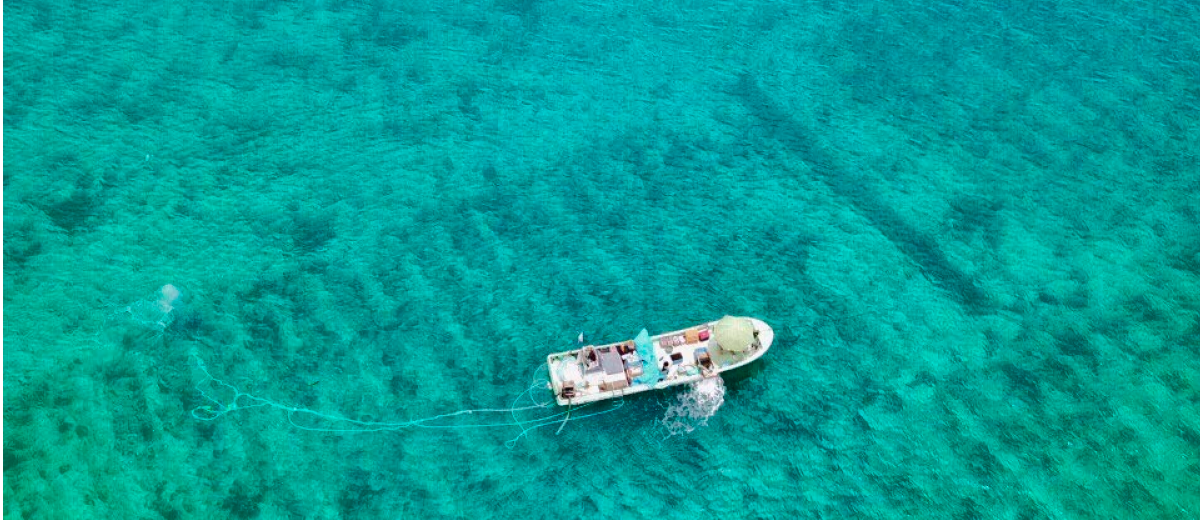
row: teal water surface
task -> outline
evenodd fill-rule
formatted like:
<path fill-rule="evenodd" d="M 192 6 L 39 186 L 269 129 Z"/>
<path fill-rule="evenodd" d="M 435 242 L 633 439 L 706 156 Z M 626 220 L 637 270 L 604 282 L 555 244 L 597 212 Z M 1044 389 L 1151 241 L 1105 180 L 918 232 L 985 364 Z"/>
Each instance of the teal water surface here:
<path fill-rule="evenodd" d="M 474 3 L 311 0 L 190 3 L 42 0 L 4 5 L 4 518 L 533 518 L 1196 518 L 1200 513 L 1200 174 L 1200 9 L 1185 0 L 1097 6 L 1095 2 L 638 2 L 514 0 Z M 616 411 L 525 432 L 513 426 L 342 433 L 301 429 L 279 408 L 220 409 L 232 399 L 205 372 L 257 397 L 362 421 L 403 422 L 471 408 L 506 408 L 530 386 L 547 354 L 572 347 L 580 331 L 597 343 L 685 327 L 727 314 L 756 316 L 775 326 L 776 342 L 762 362 L 725 377 L 725 402 L 704 427 L 670 437 L 661 421 L 681 391 L 631 397 Z"/>

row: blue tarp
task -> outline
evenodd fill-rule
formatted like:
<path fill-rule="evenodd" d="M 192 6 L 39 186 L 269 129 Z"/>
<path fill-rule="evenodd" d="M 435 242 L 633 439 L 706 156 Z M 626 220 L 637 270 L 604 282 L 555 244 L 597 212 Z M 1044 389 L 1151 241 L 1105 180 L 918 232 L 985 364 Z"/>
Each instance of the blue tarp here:
<path fill-rule="evenodd" d="M 646 329 L 643 329 L 634 340 L 638 354 L 642 361 L 643 374 L 636 379 L 635 383 L 654 385 L 661 379 L 661 373 L 659 369 L 653 344 Z"/>

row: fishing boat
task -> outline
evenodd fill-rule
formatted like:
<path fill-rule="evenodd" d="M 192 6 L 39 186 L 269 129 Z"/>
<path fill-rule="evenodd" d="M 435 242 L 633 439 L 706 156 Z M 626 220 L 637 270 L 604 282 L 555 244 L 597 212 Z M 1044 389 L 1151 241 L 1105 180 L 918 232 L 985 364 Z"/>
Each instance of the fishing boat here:
<path fill-rule="evenodd" d="M 772 344 L 775 332 L 764 322 L 755 318 L 726 316 L 721 319 L 689 328 L 652 336 L 644 328 L 635 339 L 601 345 L 587 345 L 578 349 L 550 354 L 547 359 L 551 388 L 558 404 L 565 406 L 577 405 L 690 383 L 747 365 L 763 356 Z"/>

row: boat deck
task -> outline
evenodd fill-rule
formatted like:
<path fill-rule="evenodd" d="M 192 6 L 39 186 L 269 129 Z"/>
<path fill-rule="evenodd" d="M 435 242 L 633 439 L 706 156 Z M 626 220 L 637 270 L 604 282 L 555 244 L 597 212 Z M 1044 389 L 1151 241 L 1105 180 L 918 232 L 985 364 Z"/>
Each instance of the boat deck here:
<path fill-rule="evenodd" d="M 651 366 L 646 345 L 639 346 L 634 340 L 598 345 L 588 345 L 579 349 L 551 354 L 547 359 L 552 388 L 557 402 L 563 406 L 592 402 L 649 390 L 689 383 L 744 365 L 760 357 L 773 342 L 773 330 L 761 320 L 749 318 L 754 328 L 754 343 L 745 352 L 735 352 L 723 348 L 712 338 L 715 321 L 689 328 L 649 337 L 655 365 Z"/>

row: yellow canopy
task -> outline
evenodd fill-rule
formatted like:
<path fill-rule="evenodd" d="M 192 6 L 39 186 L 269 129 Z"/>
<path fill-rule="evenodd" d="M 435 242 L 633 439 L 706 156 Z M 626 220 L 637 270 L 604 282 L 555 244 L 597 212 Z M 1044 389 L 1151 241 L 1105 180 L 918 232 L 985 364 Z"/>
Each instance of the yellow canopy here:
<path fill-rule="evenodd" d="M 721 348 L 733 352 L 744 352 L 750 349 L 755 340 L 754 334 L 755 330 L 751 321 L 743 317 L 736 317 L 727 315 L 719 320 L 716 324 L 713 331 L 713 338 Z"/>

